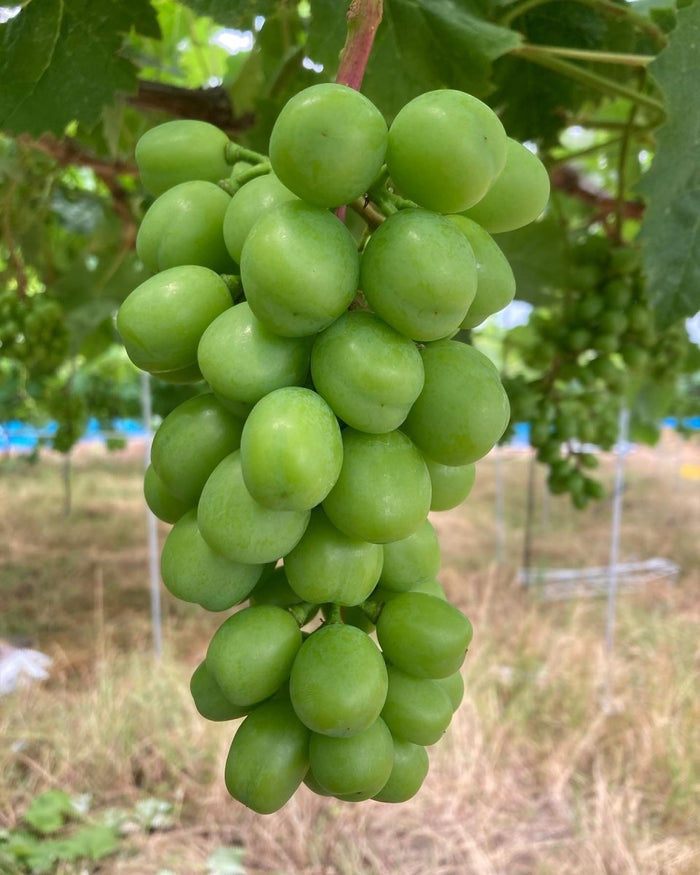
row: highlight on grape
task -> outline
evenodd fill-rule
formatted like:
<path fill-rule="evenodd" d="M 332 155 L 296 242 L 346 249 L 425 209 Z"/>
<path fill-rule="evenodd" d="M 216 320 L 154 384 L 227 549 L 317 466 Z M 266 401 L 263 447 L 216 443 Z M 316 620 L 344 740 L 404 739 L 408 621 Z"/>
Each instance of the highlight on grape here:
<path fill-rule="evenodd" d="M 462 334 L 508 304 L 516 292 L 512 271 L 492 234 L 537 220 L 549 197 L 548 175 L 537 157 L 507 135 L 494 111 L 471 95 L 448 89 L 421 94 L 400 111 L 390 126 L 364 94 L 340 84 L 319 84 L 306 89 L 287 102 L 271 131 L 269 157 L 241 148 L 209 123 L 170 121 L 144 134 L 135 151 L 142 182 L 155 198 L 138 232 L 138 254 L 154 275 L 131 292 L 118 313 L 117 326 L 131 359 L 142 369 L 174 383 L 201 383 L 203 391 L 166 416 L 155 436 L 143 490 L 152 513 L 172 526 L 161 553 L 163 583 L 174 596 L 214 612 L 227 611 L 190 683 L 195 707 L 209 721 L 239 720 L 224 769 L 230 795 L 260 814 L 282 808 L 303 782 L 315 793 L 349 801 L 403 802 L 417 793 L 428 772 L 428 747 L 440 741 L 464 695 L 460 670 L 472 638 L 471 622 L 446 596 L 439 582 L 440 546 L 428 514 L 454 508 L 469 495 L 476 466 L 509 426 L 509 401 L 496 369 Z"/>

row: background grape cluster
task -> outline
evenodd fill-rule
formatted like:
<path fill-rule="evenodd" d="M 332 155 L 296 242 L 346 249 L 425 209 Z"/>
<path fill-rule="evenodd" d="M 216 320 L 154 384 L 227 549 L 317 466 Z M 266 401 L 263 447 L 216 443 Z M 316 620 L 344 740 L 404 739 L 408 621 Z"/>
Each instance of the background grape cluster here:
<path fill-rule="evenodd" d="M 284 107 L 272 131 L 268 158 L 241 149 L 204 122 L 172 121 L 144 135 L 136 153 L 144 183 L 157 196 L 140 225 L 136 250 L 153 275 L 130 294 L 118 313 L 118 329 L 135 364 L 175 384 L 206 380 L 209 390 L 178 405 L 155 433 L 144 490 L 154 514 L 173 525 L 161 553 L 162 580 L 175 596 L 215 612 L 243 606 L 222 622 L 190 684 L 196 707 L 209 720 L 244 719 L 234 736 L 224 774 L 231 795 L 260 813 L 276 811 L 303 781 L 317 793 L 349 800 L 405 801 L 417 792 L 429 768 L 426 747 L 439 741 L 463 695 L 460 668 L 473 634 L 468 618 L 449 601 L 437 580 L 441 549 L 428 513 L 454 507 L 466 497 L 474 480 L 474 463 L 493 447 L 509 423 L 509 402 L 494 365 L 475 348 L 452 338 L 505 305 L 514 296 L 513 272 L 488 231 L 509 230 L 535 220 L 548 200 L 548 176 L 536 156 L 507 136 L 495 113 L 470 95 L 450 90 L 425 93 L 405 106 L 388 129 L 379 111 L 361 93 L 340 85 L 318 85 L 298 94 Z M 348 203 L 358 215 L 346 223 L 334 212 Z"/>

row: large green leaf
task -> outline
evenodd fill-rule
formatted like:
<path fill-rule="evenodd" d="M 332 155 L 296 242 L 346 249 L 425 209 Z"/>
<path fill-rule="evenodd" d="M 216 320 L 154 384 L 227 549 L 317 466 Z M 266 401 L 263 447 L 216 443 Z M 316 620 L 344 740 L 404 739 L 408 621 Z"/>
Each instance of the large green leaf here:
<path fill-rule="evenodd" d="M 217 22 L 230 28 L 243 29 L 252 28 L 255 20 L 258 16 L 266 17 L 274 12 L 275 8 L 279 5 L 279 0 L 183 0 L 184 4 L 193 10 L 197 15 L 210 17 Z"/>
<path fill-rule="evenodd" d="M 700 306 L 700 3 L 696 0 L 689 7 L 678 11 L 678 23 L 670 38 L 668 46 L 650 66 L 650 71 L 666 98 L 667 121 L 658 134 L 658 145 L 652 167 L 637 186 L 648 202 L 639 238 L 643 246 L 643 256 L 650 298 L 656 310 L 659 324 L 668 325 L 680 317 L 693 315 Z"/>
<path fill-rule="evenodd" d="M 111 104 L 117 92 L 132 92 L 136 86 L 136 68 L 119 55 L 124 34 L 133 29 L 150 36 L 159 36 L 155 13 L 148 0 L 131 0 L 128 4 L 113 0 L 30 0 L 15 17 L 0 27 L 0 126 L 14 133 L 27 132 L 36 136 L 48 131 L 61 135 L 67 124 L 75 120 L 91 125 L 99 119 L 103 106 Z"/>

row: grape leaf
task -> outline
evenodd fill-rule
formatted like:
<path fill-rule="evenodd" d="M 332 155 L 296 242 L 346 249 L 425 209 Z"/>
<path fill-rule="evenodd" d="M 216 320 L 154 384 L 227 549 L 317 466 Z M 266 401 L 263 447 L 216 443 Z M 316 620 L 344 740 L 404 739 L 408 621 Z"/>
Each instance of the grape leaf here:
<path fill-rule="evenodd" d="M 649 295 L 660 325 L 665 326 L 684 316 L 692 316 L 700 307 L 700 88 L 700 1 L 678 11 L 678 26 L 671 34 L 668 46 L 648 68 L 666 97 L 667 120 L 658 133 L 658 145 L 652 165 L 637 187 L 648 202 L 639 236 L 643 249 L 643 262 L 648 281 Z"/>
<path fill-rule="evenodd" d="M 77 120 L 90 126 L 99 120 L 103 106 L 112 103 L 117 92 L 132 92 L 136 89 L 137 75 L 136 67 L 119 55 L 123 35 L 133 28 L 149 36 L 159 36 L 156 15 L 148 0 L 133 0 L 127 5 L 114 0 L 31 0 L 15 17 L 0 27 L 0 81 L 4 82 L 0 96 L 0 126 L 14 133 L 26 132 L 36 136 L 48 131 L 61 135 L 67 123 Z"/>
<path fill-rule="evenodd" d="M 184 4 L 194 11 L 197 15 L 210 17 L 220 24 L 237 29 L 247 29 L 252 28 L 255 20 L 258 16 L 266 17 L 272 14 L 279 4 L 279 0 L 237 0 L 183 0 Z"/>
<path fill-rule="evenodd" d="M 373 50 L 368 63 L 362 89 L 386 115 L 393 116 L 408 100 L 425 91 L 449 86 L 484 96 L 491 88 L 491 65 L 494 60 L 520 44 L 520 37 L 513 31 L 493 24 L 486 20 L 475 3 L 455 0 L 385 0 L 383 18 L 376 35 Z M 311 0 L 312 19 L 307 46 L 308 55 L 314 60 L 323 63 L 328 77 L 335 74 L 346 31 L 345 18 L 338 14 L 338 4 L 325 0 Z"/>

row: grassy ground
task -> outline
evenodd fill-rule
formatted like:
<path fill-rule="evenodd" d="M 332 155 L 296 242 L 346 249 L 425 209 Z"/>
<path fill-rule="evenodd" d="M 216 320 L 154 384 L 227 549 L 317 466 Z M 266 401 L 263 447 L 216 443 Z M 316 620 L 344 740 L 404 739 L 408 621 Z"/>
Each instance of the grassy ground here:
<path fill-rule="evenodd" d="M 97 871 L 111 875 L 193 875 L 207 872 L 207 859 L 219 847 L 242 847 L 245 872 L 296 875 L 604 875 L 700 872 L 700 707 L 698 697 L 700 607 L 698 545 L 700 482 L 678 476 L 696 471 L 699 452 L 667 439 L 659 450 L 638 452 L 629 457 L 621 546 L 623 560 L 665 557 L 680 565 L 679 580 L 651 582 L 619 597 L 612 659 L 605 649 L 606 605 L 601 598 L 546 601 L 517 583 L 526 514 L 527 455 L 509 452 L 501 461 L 506 503 L 503 558 L 499 563 L 495 517 L 496 462 L 492 456 L 480 463 L 475 490 L 463 508 L 434 517 L 444 546 L 443 585 L 474 622 L 475 639 L 464 667 L 466 698 L 443 742 L 431 749 L 431 772 L 419 796 L 401 806 L 343 803 L 314 796 L 303 788 L 281 812 L 265 818 L 251 813 L 227 797 L 220 774 L 232 727 L 204 723 L 189 700 L 188 679 L 222 617 L 164 598 L 164 658 L 153 661 L 149 606 L 145 517 L 140 497 L 141 455 L 87 452 L 74 462 L 72 515 L 64 519 L 61 466 L 49 458 L 34 468 L 10 459 L 0 464 L 0 636 L 39 648 L 54 658 L 51 679 L 0 699 L 0 828 L 16 829 L 30 801 L 47 788 L 92 794 L 96 811 L 154 796 L 174 804 L 170 828 L 134 831 L 98 869 L 58 867 L 60 873 Z M 565 497 L 545 501 L 539 473 L 533 522 L 533 561 L 540 567 L 587 567 L 607 564 L 611 512 L 608 500 L 585 512 L 572 512 Z M 603 461 L 602 479 L 612 483 L 612 459 Z"/>

